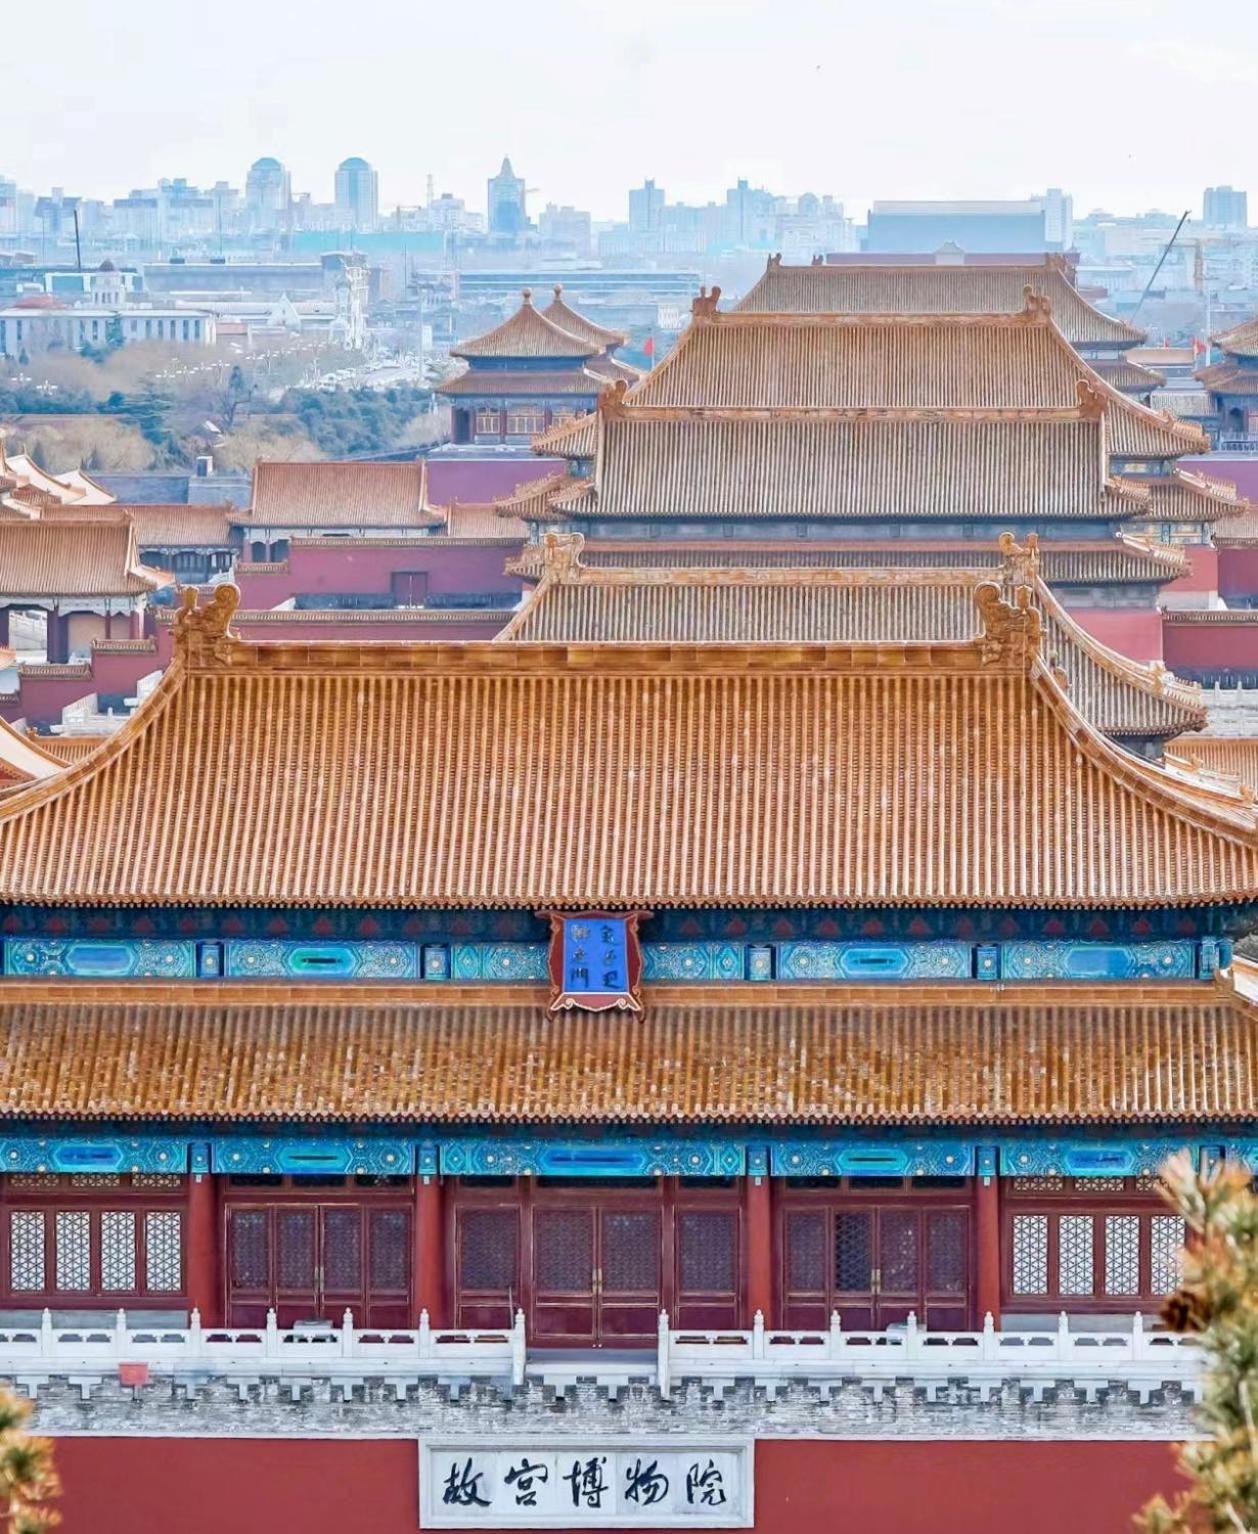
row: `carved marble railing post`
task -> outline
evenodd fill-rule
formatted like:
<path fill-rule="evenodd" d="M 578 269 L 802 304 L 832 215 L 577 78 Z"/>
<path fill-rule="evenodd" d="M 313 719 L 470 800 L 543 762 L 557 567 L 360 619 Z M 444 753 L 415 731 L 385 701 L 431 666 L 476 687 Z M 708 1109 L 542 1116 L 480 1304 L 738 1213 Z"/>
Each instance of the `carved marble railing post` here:
<path fill-rule="evenodd" d="M 42 1311 L 40 1329 L 39 1350 L 42 1356 L 49 1357 L 55 1352 L 56 1341 L 50 1309 L 46 1308 Z"/>
<path fill-rule="evenodd" d="M 765 1324 L 763 1312 L 757 1309 L 753 1318 L 752 1339 L 752 1358 L 757 1359 L 763 1359 L 766 1355 L 765 1330 Z"/>
<path fill-rule="evenodd" d="M 420 1311 L 418 1329 L 416 1335 L 417 1350 L 420 1358 L 424 1359 L 432 1356 L 433 1350 L 429 1313 L 426 1308 Z"/>
<path fill-rule="evenodd" d="M 835 1309 L 831 1312 L 829 1330 L 827 1341 L 827 1356 L 832 1359 L 836 1359 L 841 1356 L 843 1349 L 842 1320 L 839 1310 Z"/>
<path fill-rule="evenodd" d="M 660 1396 L 666 1399 L 671 1395 L 671 1361 L 670 1357 L 671 1333 L 667 1311 L 661 1310 L 658 1325 L 657 1366 L 657 1384 Z"/>
<path fill-rule="evenodd" d="M 512 1376 L 513 1384 L 518 1387 L 524 1385 L 527 1357 L 527 1349 L 524 1312 L 517 1309 L 511 1340 Z"/>
<path fill-rule="evenodd" d="M 276 1358 L 280 1352 L 280 1342 L 276 1311 L 268 1308 L 263 1338 L 263 1356 L 269 1358 Z"/>
<path fill-rule="evenodd" d="M 356 1333 L 352 1313 L 347 1307 L 343 1314 L 342 1325 L 340 1331 L 340 1351 L 342 1356 L 350 1358 L 354 1354 Z"/>

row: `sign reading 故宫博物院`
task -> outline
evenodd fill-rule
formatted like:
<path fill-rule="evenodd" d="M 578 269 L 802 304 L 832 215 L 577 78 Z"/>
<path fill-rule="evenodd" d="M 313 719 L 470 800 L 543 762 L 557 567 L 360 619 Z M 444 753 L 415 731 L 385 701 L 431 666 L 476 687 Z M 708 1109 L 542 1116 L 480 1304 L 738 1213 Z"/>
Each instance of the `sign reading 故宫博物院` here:
<path fill-rule="evenodd" d="M 550 1010 L 641 1010 L 640 990 L 643 961 L 637 927 L 640 919 L 650 913 L 638 911 L 627 913 L 597 912 L 568 913 L 547 911 L 551 924 L 551 943 L 549 965 L 551 985 Z"/>
<path fill-rule="evenodd" d="M 685 1442 L 674 1439 L 576 1441 L 557 1448 L 555 1441 L 482 1444 L 475 1441 L 450 1440 L 420 1443 L 420 1527 L 425 1528 L 661 1528 L 745 1528 L 753 1524 L 753 1446 L 749 1441 Z"/>

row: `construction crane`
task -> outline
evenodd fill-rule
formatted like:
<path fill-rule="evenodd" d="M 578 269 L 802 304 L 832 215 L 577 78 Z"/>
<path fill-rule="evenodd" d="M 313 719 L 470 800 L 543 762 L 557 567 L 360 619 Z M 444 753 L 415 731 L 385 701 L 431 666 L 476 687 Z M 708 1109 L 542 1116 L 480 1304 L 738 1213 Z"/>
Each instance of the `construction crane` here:
<path fill-rule="evenodd" d="M 1192 210 L 1185 210 L 1180 219 L 1173 234 L 1163 250 L 1152 274 L 1133 312 L 1133 318 L 1139 311 L 1152 288 L 1167 258 Z"/>

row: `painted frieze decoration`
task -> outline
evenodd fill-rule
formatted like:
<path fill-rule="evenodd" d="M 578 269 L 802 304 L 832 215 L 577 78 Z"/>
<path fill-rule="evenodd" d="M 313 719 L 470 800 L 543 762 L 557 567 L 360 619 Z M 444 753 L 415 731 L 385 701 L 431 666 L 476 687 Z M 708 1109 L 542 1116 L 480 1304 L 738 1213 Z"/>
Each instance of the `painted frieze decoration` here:
<path fill-rule="evenodd" d="M 476 1176 L 517 1176 L 524 1175 L 581 1177 L 729 1177 L 742 1175 L 746 1169 L 746 1153 L 742 1141 L 730 1139 L 668 1138 L 522 1139 L 498 1136 L 449 1139 L 440 1142 L 440 1171 L 447 1175 Z"/>
<path fill-rule="evenodd" d="M 577 1010 L 596 1012 L 615 1010 L 641 1012 L 642 950 L 638 935 L 638 922 L 651 913 L 639 911 L 624 913 L 597 911 L 580 913 L 546 912 L 552 925 L 549 965 L 551 988 L 550 1011 Z"/>
<path fill-rule="evenodd" d="M 746 1440 L 728 1436 L 710 1442 L 677 1436 L 572 1442 L 557 1447 L 555 1441 L 420 1440 L 420 1527 L 479 1529 L 524 1528 L 749 1528 L 754 1522 L 754 1447 Z"/>

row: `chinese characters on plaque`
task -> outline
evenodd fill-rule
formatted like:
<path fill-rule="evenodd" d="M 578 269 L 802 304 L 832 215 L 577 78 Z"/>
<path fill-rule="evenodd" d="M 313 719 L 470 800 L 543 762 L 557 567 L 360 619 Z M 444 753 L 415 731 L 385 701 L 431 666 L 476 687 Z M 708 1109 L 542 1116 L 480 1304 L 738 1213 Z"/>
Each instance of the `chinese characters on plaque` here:
<path fill-rule="evenodd" d="M 551 935 L 550 972 L 552 991 L 551 1010 L 641 1010 L 640 991 L 642 960 L 637 925 L 644 912 L 618 913 L 594 912 L 577 914 L 550 912 Z"/>
<path fill-rule="evenodd" d="M 552 1442 L 486 1447 L 467 1443 L 421 1444 L 421 1528 L 575 1527 L 746 1527 L 752 1525 L 752 1445 L 738 1441 L 687 1444 L 678 1440 L 624 1444 L 579 1442 L 557 1450 Z"/>

